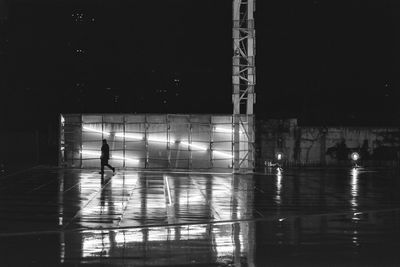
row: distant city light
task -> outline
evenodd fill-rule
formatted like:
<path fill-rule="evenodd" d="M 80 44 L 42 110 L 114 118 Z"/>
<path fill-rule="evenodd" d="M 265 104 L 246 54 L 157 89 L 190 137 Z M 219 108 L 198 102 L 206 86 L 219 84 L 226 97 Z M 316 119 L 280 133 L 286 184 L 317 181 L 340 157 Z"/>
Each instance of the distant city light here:
<path fill-rule="evenodd" d="M 276 159 L 279 161 L 283 159 L 283 153 L 282 152 L 278 152 L 277 154 L 276 152 Z"/>
<path fill-rule="evenodd" d="M 360 156 L 357 152 L 353 152 L 351 155 L 351 159 L 354 161 L 355 161 L 359 160 Z"/>

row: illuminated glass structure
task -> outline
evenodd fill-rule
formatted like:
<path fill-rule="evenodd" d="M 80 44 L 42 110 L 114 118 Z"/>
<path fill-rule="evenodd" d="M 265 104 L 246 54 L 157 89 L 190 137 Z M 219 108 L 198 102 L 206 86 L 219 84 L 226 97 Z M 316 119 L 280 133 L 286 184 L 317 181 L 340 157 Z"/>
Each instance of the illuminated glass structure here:
<path fill-rule="evenodd" d="M 84 168 L 98 167 L 100 163 L 99 159 L 102 139 L 107 139 L 110 149 L 110 164 L 118 168 L 139 168 L 198 169 L 221 168 L 232 168 L 233 160 L 232 146 L 233 142 L 233 120 L 231 115 L 190 115 L 168 114 L 61 114 L 60 119 L 60 166 Z M 240 129 L 240 156 L 241 168 L 245 169 L 249 166 L 248 155 L 249 151 L 247 116 L 242 114 Z"/>

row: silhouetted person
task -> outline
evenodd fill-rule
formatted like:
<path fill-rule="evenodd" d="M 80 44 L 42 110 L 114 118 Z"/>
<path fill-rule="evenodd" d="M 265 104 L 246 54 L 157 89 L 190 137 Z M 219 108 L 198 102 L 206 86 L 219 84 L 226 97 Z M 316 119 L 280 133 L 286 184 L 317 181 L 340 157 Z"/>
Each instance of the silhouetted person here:
<path fill-rule="evenodd" d="M 114 168 L 108 164 L 109 156 L 109 147 L 106 139 L 103 139 L 103 143 L 101 149 L 101 158 L 100 156 L 101 162 L 101 170 L 100 174 L 104 174 L 104 166 L 106 166 L 109 168 L 115 173 L 115 168 Z"/>

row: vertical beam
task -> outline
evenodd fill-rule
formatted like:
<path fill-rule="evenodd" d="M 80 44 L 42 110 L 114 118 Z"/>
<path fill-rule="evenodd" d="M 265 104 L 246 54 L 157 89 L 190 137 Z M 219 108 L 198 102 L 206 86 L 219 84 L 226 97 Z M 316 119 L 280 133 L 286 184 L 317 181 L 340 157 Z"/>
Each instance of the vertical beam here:
<path fill-rule="evenodd" d="M 124 157 L 123 162 L 123 168 L 127 167 L 126 166 L 126 137 L 125 139 L 126 131 L 126 117 L 127 116 L 123 115 L 123 159 Z"/>
<path fill-rule="evenodd" d="M 192 126 L 190 118 L 190 114 L 189 116 L 188 133 L 188 141 L 189 147 L 188 145 L 189 153 L 188 168 L 191 169 L 192 169 L 192 149 L 190 145 L 192 144 Z"/>
<path fill-rule="evenodd" d="M 168 164 L 168 168 L 171 168 L 171 152 L 170 141 L 171 143 L 170 124 L 169 116 L 167 113 L 166 117 L 167 129 L 167 150 Z"/>
<path fill-rule="evenodd" d="M 62 148 L 61 144 L 62 136 L 62 130 L 63 126 L 62 119 L 62 114 L 59 114 L 58 119 L 59 128 L 57 141 L 58 145 L 58 167 L 61 167 L 62 165 L 62 153 L 63 153 L 61 149 Z"/>
<path fill-rule="evenodd" d="M 80 119 L 80 129 L 81 133 L 80 138 L 80 152 L 79 150 L 80 158 L 80 168 L 83 168 L 83 154 L 81 153 L 83 150 L 83 115 L 81 114 L 79 115 Z M 103 115 L 102 117 L 102 128 L 103 126 Z M 102 137 L 103 139 L 103 135 L 102 133 Z"/>
<path fill-rule="evenodd" d="M 234 114 L 233 117 L 233 129 L 234 127 L 233 136 L 233 170 L 234 172 L 238 172 L 240 169 L 240 114 Z"/>
<path fill-rule="evenodd" d="M 210 145 L 209 149 L 210 153 L 210 168 L 213 168 L 213 161 L 214 163 L 213 156 L 214 158 L 213 153 L 214 155 L 213 151 L 214 147 L 213 146 L 213 135 L 214 129 L 212 119 L 212 115 L 210 115 L 209 118 L 209 131 L 210 137 L 209 141 Z"/>
<path fill-rule="evenodd" d="M 148 168 L 149 157 L 149 153 L 148 138 L 148 125 L 149 127 L 147 120 L 147 115 L 146 113 L 144 117 L 145 119 L 145 127 L 144 127 L 145 132 L 144 136 L 145 134 L 145 153 L 146 151 L 145 163 L 144 167 L 145 169 Z"/>
<path fill-rule="evenodd" d="M 232 33 L 233 37 L 233 41 L 232 78 L 233 93 L 232 97 L 233 105 L 233 125 L 234 129 L 233 138 L 233 171 L 236 172 L 240 169 L 239 162 L 239 146 L 240 142 L 239 137 L 239 127 L 240 105 L 240 65 L 240 32 L 239 23 L 241 18 L 240 13 L 241 0 L 233 0 L 233 31 Z"/>
<path fill-rule="evenodd" d="M 232 79 L 233 93 L 232 97 L 233 105 L 233 162 L 234 172 L 237 172 L 245 165 L 252 171 L 254 168 L 254 112 L 253 108 L 255 101 L 255 29 L 254 24 L 255 0 L 233 0 L 233 40 Z M 247 131 L 248 153 L 240 153 L 240 123 L 242 119 L 241 114 L 247 114 Z M 247 155 L 247 164 L 243 164 L 246 161 L 240 159 L 240 155 Z M 243 105 L 244 110 L 240 110 Z"/>

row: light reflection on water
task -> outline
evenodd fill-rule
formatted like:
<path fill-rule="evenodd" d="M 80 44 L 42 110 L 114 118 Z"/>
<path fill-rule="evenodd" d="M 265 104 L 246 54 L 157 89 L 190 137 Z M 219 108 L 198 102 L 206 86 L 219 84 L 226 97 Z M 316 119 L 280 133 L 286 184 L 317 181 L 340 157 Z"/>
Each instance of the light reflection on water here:
<path fill-rule="evenodd" d="M 253 219 L 255 208 L 265 208 L 261 220 L 268 226 L 263 230 L 271 236 L 267 241 L 274 245 L 296 243 L 300 234 L 318 234 L 322 228 L 323 234 L 338 233 L 338 228 L 346 244 L 352 244 L 355 251 L 365 240 L 359 226 L 365 218 L 364 211 L 360 211 L 360 202 L 365 204 L 365 195 L 359 192 L 365 192 L 364 183 L 360 183 L 360 169 L 346 170 L 346 176 L 335 176 L 335 183 L 321 183 L 319 179 L 310 179 L 299 176 L 295 179 L 286 179 L 292 177 L 292 172 L 285 170 L 285 181 L 281 169 L 273 175 L 264 176 L 257 196 L 260 201 L 255 204 L 255 184 L 253 178 L 249 179 L 232 176 L 213 176 L 189 175 L 177 177 L 168 176 L 170 196 L 166 193 L 164 176 L 130 177 L 124 180 L 118 176 L 103 186 L 102 194 L 92 200 L 91 205 L 83 207 L 81 214 L 90 218 L 95 216 L 121 214 L 129 201 L 129 212 L 123 215 L 132 217 L 124 226 L 125 230 L 113 230 L 93 231 L 83 234 L 79 246 L 79 255 L 84 258 L 109 257 L 149 257 L 145 254 L 137 255 L 144 251 L 160 249 L 162 253 L 187 257 L 173 262 L 191 262 L 192 258 L 200 259 L 203 255 L 212 261 L 226 260 L 234 262 L 241 257 L 254 258 L 255 242 L 256 238 L 255 225 L 251 223 L 235 223 L 237 219 Z M 347 205 L 342 210 L 346 219 L 345 224 L 338 220 L 330 220 L 329 215 L 320 216 L 324 211 L 326 200 L 329 206 L 336 203 L 327 201 L 332 195 L 337 196 L 338 192 L 343 194 L 338 196 L 342 207 L 345 200 Z M 101 186 L 97 180 L 84 176 L 80 183 L 87 190 L 98 190 Z M 204 252 L 191 255 L 190 251 L 176 252 L 182 243 L 188 244 L 187 249 L 204 249 Z M 304 203 L 312 207 L 312 216 L 304 215 Z M 166 215 L 174 217 L 172 225 L 167 224 Z M 151 223 L 144 228 L 128 228 L 142 224 Z M 71 258 L 67 248 L 60 254 Z M 82 221 L 81 225 L 94 226 L 88 221 Z M 351 227 L 342 232 L 342 227 L 347 227 L 351 221 Z M 201 224 L 184 225 L 187 221 Z M 215 223 L 219 221 L 235 221 L 230 223 Z M 306 201 L 303 196 L 314 196 Z M 173 209 L 167 210 L 170 201 Z M 125 251 L 120 251 L 121 248 L 133 248 Z M 207 220 L 211 220 L 210 224 L 202 224 Z M 297 213 L 290 214 L 295 208 Z M 165 227 L 157 227 L 163 223 Z M 211 213 L 214 217 L 209 219 Z"/>
<path fill-rule="evenodd" d="M 155 177 L 131 177 L 127 179 L 117 176 L 100 185 L 98 181 L 88 176 L 83 176 L 81 182 L 81 187 L 86 190 L 90 190 L 99 192 L 92 199 L 89 205 L 82 200 L 79 225 L 89 227 L 102 227 L 108 223 L 110 227 L 115 227 L 112 220 L 114 214 L 123 214 L 126 203 L 130 199 L 136 199 L 129 211 L 133 211 L 135 215 L 127 213 L 120 217 L 142 218 L 144 219 L 153 218 L 155 223 L 167 216 L 179 216 L 189 214 L 193 216 L 207 214 L 204 210 L 211 209 L 215 211 L 214 220 L 224 220 L 239 219 L 252 213 L 254 185 L 252 179 L 244 180 L 230 176 L 224 177 L 214 176 L 210 183 L 203 177 L 196 177 L 192 182 L 190 177 L 181 177 L 177 179 L 168 178 L 172 198 L 165 195 L 165 180 L 163 176 L 159 179 Z M 232 223 L 215 225 L 209 224 L 172 226 L 141 228 L 125 230 L 96 230 L 84 233 L 81 238 L 81 258 L 108 258 L 120 254 L 119 248 L 151 247 L 155 246 L 166 247 L 167 252 L 172 243 L 179 241 L 194 242 L 210 248 L 203 255 L 223 261 L 234 261 L 243 256 L 253 258 L 249 251 L 255 251 L 248 242 L 249 238 L 254 239 L 254 225 L 243 224 L 232 227 Z M 174 209 L 170 210 L 165 209 L 171 200 Z M 124 192 L 128 187 L 133 193 L 131 198 L 128 193 Z M 138 253 L 134 250 L 124 251 L 128 254 Z M 187 258 L 194 257 L 191 253 L 187 253 Z M 134 191 L 135 185 L 140 187 Z M 95 220 L 105 220 L 100 223 Z M 130 257 L 133 255 L 125 255 L 123 257 Z"/>
<path fill-rule="evenodd" d="M 359 171 L 355 168 L 354 167 L 351 171 L 351 182 L 350 180 L 351 192 L 350 190 L 351 195 L 350 202 L 352 209 L 353 212 L 357 212 L 358 204 L 359 186 Z"/>
<path fill-rule="evenodd" d="M 167 252 L 170 249 L 174 250 L 174 242 L 179 241 L 194 241 L 198 244 L 203 244 L 213 249 L 207 251 L 207 253 L 212 253 L 217 260 L 224 260 L 229 259 L 233 261 L 236 255 L 247 257 L 252 257 L 249 253 L 248 237 L 248 226 L 237 224 L 233 226 L 230 224 L 221 224 L 213 225 L 204 224 L 200 225 L 192 225 L 164 227 L 156 227 L 132 229 L 120 230 L 97 230 L 83 233 L 82 237 L 81 258 L 108 258 L 117 255 L 125 257 L 131 257 L 133 253 L 136 255 L 142 253 L 141 247 L 164 247 Z M 189 258 L 193 257 L 188 253 L 182 252 L 182 256 Z M 125 248 L 134 248 L 130 250 L 125 250 Z M 176 253 L 176 251 L 171 251 L 171 253 Z"/>
<path fill-rule="evenodd" d="M 355 224 L 356 223 L 360 220 L 358 216 L 359 214 L 358 209 L 359 203 L 358 205 L 359 187 L 359 171 L 356 167 L 351 170 L 351 179 L 350 184 L 351 188 L 350 192 L 351 196 L 350 200 L 351 208 L 352 213 L 353 211 L 352 220 Z M 359 235 L 357 230 L 353 230 L 352 235 L 352 244 L 356 247 L 360 246 L 359 241 Z"/>
<path fill-rule="evenodd" d="M 275 201 L 277 205 L 281 205 L 281 198 L 282 180 L 282 172 L 280 168 L 277 169 L 276 180 L 276 190 Z"/>

